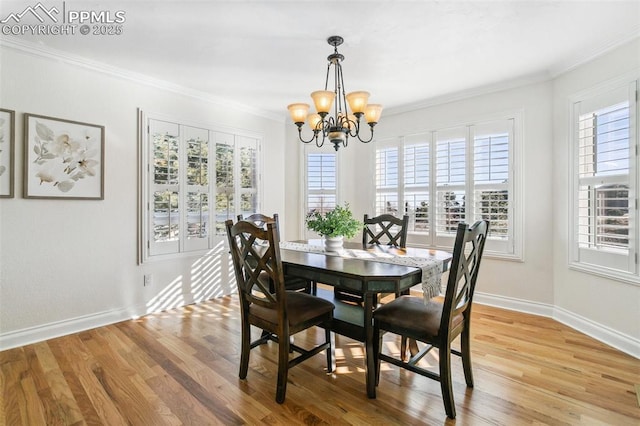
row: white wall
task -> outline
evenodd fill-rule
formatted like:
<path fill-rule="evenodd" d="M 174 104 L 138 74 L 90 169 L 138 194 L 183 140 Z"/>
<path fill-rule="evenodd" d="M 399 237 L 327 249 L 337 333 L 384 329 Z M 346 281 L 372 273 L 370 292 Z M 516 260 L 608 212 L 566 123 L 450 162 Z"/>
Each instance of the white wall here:
<path fill-rule="evenodd" d="M 124 319 L 156 310 L 230 293 L 234 288 L 229 285 L 230 272 L 226 249 L 218 248 L 210 257 L 192 257 L 174 261 L 137 264 L 138 170 L 137 109 L 173 116 L 179 120 L 257 132 L 263 136 L 264 169 L 263 184 L 265 188 L 283 188 L 284 172 L 282 167 L 284 128 L 282 122 L 264 118 L 241 111 L 69 63 L 2 46 L 0 78 L 0 107 L 16 110 L 16 198 L 0 200 L 0 349 Z M 22 114 L 26 112 L 104 125 L 106 129 L 105 164 L 105 199 L 101 201 L 87 200 L 43 200 L 22 198 L 23 144 Z M 265 212 L 284 211 L 284 196 L 281 190 L 267 190 L 262 205 Z M 143 274 L 153 274 L 153 284 L 147 287 L 143 286 Z M 210 272 L 204 277 L 198 274 L 204 266 Z"/>
<path fill-rule="evenodd" d="M 569 177 L 568 173 L 570 136 L 569 123 L 570 104 L 569 99 L 571 95 L 592 88 L 616 77 L 630 74 L 640 78 L 640 40 L 636 40 L 571 71 L 555 79 L 553 88 L 554 130 L 553 156 L 554 162 L 554 181 L 556 185 L 554 196 L 554 230 L 553 234 L 554 264 L 554 302 L 562 316 L 566 311 L 582 318 L 582 324 L 576 324 L 577 328 L 587 331 L 595 324 L 609 329 L 610 337 L 629 341 L 634 344 L 637 351 L 640 346 L 640 285 L 607 279 L 574 270 L 568 269 L 569 203 Z"/>

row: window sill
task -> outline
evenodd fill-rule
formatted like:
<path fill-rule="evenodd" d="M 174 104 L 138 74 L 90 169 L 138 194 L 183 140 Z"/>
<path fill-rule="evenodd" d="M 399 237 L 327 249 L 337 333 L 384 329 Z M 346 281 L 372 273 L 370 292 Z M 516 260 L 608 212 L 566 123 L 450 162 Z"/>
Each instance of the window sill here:
<path fill-rule="evenodd" d="M 601 266 L 579 263 L 569 263 L 569 269 L 617 281 L 633 285 L 640 286 L 640 276 L 633 274 L 619 271 Z"/>
<path fill-rule="evenodd" d="M 502 252 L 498 251 L 489 250 L 485 247 L 483 254 L 483 258 L 488 258 L 496 260 L 510 261 L 514 262 L 523 263 L 524 259 L 521 254 L 509 253 Z M 448 251 L 451 252 L 453 247 L 451 246 L 429 246 L 422 244 L 418 244 L 408 243 L 407 246 L 422 248 L 427 249 Z"/>
<path fill-rule="evenodd" d="M 508 261 L 520 263 L 524 263 L 524 259 L 522 255 L 511 253 L 506 253 L 487 250 L 486 247 L 483 253 L 483 258 L 487 258 L 491 259 Z"/>
<path fill-rule="evenodd" d="M 212 248 L 182 252 L 151 255 L 147 255 L 142 258 L 141 264 L 146 264 L 194 258 L 198 258 L 218 256 L 222 253 L 228 253 L 229 250 L 227 246 L 226 240 L 220 240 L 215 242 L 214 246 Z"/>

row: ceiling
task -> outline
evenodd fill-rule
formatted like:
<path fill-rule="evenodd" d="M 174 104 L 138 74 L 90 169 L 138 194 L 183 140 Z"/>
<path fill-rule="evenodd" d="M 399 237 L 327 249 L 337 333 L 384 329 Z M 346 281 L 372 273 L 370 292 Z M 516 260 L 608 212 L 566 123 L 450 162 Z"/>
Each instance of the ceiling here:
<path fill-rule="evenodd" d="M 287 116 L 286 105 L 295 102 L 310 102 L 309 93 L 323 88 L 326 71 L 326 58 L 334 49 L 326 43 L 327 36 L 340 35 L 346 40 L 339 50 L 345 57 L 343 64 L 346 91 L 366 90 L 371 93 L 370 101 L 383 104 L 388 112 L 460 93 L 550 78 L 609 49 L 640 35 L 640 1 L 343 1 L 323 2 L 306 0 L 288 1 L 45 1 L 44 6 L 77 11 L 125 11 L 121 35 L 20 35 L 2 38 L 19 42 L 36 43 L 38 47 L 132 73 L 139 74 L 203 93 L 212 98 L 232 101 L 277 117 Z M 0 21 L 39 1 L 3 1 L 0 6 Z M 21 24 L 26 22 L 34 17 L 24 15 Z"/>

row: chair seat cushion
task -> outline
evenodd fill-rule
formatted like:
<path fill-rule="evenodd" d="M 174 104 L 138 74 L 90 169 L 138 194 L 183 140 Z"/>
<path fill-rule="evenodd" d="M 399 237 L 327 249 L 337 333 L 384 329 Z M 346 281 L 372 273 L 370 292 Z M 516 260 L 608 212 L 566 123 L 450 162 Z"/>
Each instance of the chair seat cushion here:
<path fill-rule="evenodd" d="M 403 331 L 411 337 L 415 338 L 422 341 L 433 341 L 438 339 L 438 337 L 443 308 L 443 303 L 440 301 L 430 300 L 425 304 L 422 298 L 410 296 L 401 296 L 375 310 L 373 315 L 375 320 L 379 323 L 380 328 L 394 332 Z M 453 328 L 463 321 L 462 315 L 458 315 L 453 318 Z"/>
<path fill-rule="evenodd" d="M 333 311 L 335 307 L 332 302 L 310 294 L 293 291 L 286 291 L 286 309 L 290 326 L 306 322 L 314 318 L 322 316 Z M 253 304 L 250 307 L 250 314 L 263 320 L 273 324 L 278 324 L 278 318 L 277 310 L 264 307 Z"/>

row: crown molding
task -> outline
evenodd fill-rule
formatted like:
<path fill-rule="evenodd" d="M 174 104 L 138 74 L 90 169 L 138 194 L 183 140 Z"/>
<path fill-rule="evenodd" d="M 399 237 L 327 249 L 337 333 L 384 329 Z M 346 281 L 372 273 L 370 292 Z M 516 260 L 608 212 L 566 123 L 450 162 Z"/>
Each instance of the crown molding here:
<path fill-rule="evenodd" d="M 493 84 L 480 86 L 426 99 L 418 102 L 388 108 L 384 112 L 386 116 L 404 113 L 466 99 L 512 89 L 532 84 L 549 81 L 553 78 L 547 71 L 535 73 Z"/>
<path fill-rule="evenodd" d="M 10 36 L 0 36 L 0 46 L 24 52 L 35 56 L 58 61 L 111 76 L 167 91 L 226 108 L 231 108 L 257 116 L 283 123 L 285 120 L 283 115 L 259 109 L 227 99 L 214 96 L 205 92 L 189 88 L 166 81 L 106 64 L 101 62 L 89 60 L 83 57 L 51 48 L 35 43 L 29 42 Z"/>
<path fill-rule="evenodd" d="M 596 59 L 620 47 L 637 39 L 640 39 L 640 30 L 636 30 L 630 34 L 614 41 L 604 44 L 594 51 L 592 51 L 588 54 L 580 55 L 575 55 L 560 63 L 556 66 L 549 69 L 552 80 L 564 74 L 573 70 L 578 67 Z"/>
<path fill-rule="evenodd" d="M 11 48 L 37 56 L 60 61 L 76 66 L 175 93 L 219 106 L 227 107 L 282 123 L 286 122 L 286 114 L 279 114 L 259 109 L 227 99 L 214 96 L 208 93 L 192 89 L 142 74 L 133 72 L 103 63 L 89 60 L 83 57 L 22 40 L 11 36 L 0 36 L 0 46 Z M 532 74 L 494 84 L 481 86 L 398 106 L 385 109 L 385 116 L 399 114 L 488 94 L 512 89 L 523 86 L 552 80 L 619 47 L 636 39 L 640 38 L 640 29 L 622 38 L 604 45 L 589 55 L 577 55 L 562 63 L 552 67 L 546 71 Z"/>
<path fill-rule="evenodd" d="M 481 86 L 423 100 L 418 102 L 392 107 L 385 109 L 385 116 L 399 114 L 413 111 L 424 108 L 431 107 L 478 96 L 485 95 L 524 86 L 553 80 L 561 75 L 589 62 L 639 38 L 640 40 L 640 29 L 624 37 L 604 45 L 598 49 L 587 55 L 576 55 L 546 71 L 527 75 L 495 84 Z"/>

